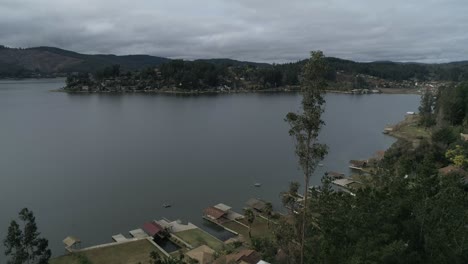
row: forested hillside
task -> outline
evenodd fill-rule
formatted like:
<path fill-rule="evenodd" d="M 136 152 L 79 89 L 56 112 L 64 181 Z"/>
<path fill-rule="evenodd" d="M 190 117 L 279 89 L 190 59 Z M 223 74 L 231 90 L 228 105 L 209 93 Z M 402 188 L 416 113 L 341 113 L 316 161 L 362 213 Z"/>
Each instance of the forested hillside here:
<path fill-rule="evenodd" d="M 27 77 L 62 76 L 75 72 L 80 73 L 94 73 L 112 65 L 119 65 L 122 73 L 129 71 L 142 71 L 149 67 L 156 68 L 171 62 L 170 59 L 146 55 L 130 55 L 122 56 L 98 54 L 94 55 L 83 54 L 52 47 L 39 47 L 22 49 L 0 46 L 0 78 L 10 77 L 23 78 Z M 356 75 L 362 75 L 365 81 L 373 83 L 372 78 L 383 81 L 403 82 L 408 81 L 468 81 L 468 61 L 438 64 L 405 63 L 387 62 L 357 62 L 329 57 L 327 61 L 330 67 L 327 78 L 333 81 L 344 82 L 351 88 L 361 88 L 366 87 Z M 205 59 L 192 62 L 185 61 L 184 68 L 195 68 L 199 65 L 210 64 L 221 72 L 226 72 L 229 68 L 236 72 L 247 72 L 247 77 L 254 75 L 258 77 L 255 81 L 257 85 L 273 87 L 288 85 L 296 85 L 305 61 L 280 64 L 274 64 L 260 63 L 227 59 Z M 193 78 L 190 71 L 185 73 L 187 79 Z M 224 77 L 220 75 L 218 79 Z M 181 79 L 176 77 L 177 81 Z"/>
<path fill-rule="evenodd" d="M 468 133 L 468 83 L 462 83 L 452 87 L 443 88 L 437 95 L 428 92 L 422 98 L 419 116 L 408 116 L 417 123 L 408 124 L 412 130 L 423 130 L 425 134 L 403 137 L 385 153 L 384 157 L 364 173 L 352 178 L 359 179 L 359 184 L 348 191 L 341 191 L 333 186 L 331 177 L 324 175 L 322 186 L 311 189 L 305 223 L 306 232 L 303 263 L 412 263 L 456 264 L 468 263 Z M 291 213 L 292 219 L 282 221 L 275 226 L 273 238 L 253 238 L 253 244 L 255 249 L 261 252 L 263 258 L 274 263 L 300 263 L 300 254 L 301 228 L 303 223 L 302 208 L 295 201 L 299 199 L 297 183 L 292 183 L 288 191 L 283 193 L 283 203 L 290 208 L 295 205 L 300 214 Z"/>

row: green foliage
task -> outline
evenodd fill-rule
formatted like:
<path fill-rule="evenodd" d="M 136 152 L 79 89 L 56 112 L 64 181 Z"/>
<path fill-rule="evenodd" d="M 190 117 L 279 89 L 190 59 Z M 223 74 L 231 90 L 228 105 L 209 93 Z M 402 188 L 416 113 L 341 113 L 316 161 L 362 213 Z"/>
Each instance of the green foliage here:
<path fill-rule="evenodd" d="M 270 225 L 270 219 L 272 215 L 273 211 L 273 206 L 271 202 L 267 202 L 265 206 L 264 212 L 266 215 L 268 219 L 267 218 L 268 222 L 268 228 Z"/>
<path fill-rule="evenodd" d="M 25 263 L 32 264 L 47 264 L 51 256 L 51 252 L 48 248 L 48 241 L 45 239 L 40 237 L 33 212 L 28 210 L 26 207 L 19 212 L 19 218 L 21 225 L 15 220 L 11 221 L 7 235 L 4 241 L 5 251 L 5 255 L 9 257 L 8 264 L 21 264 Z"/>
<path fill-rule="evenodd" d="M 420 125 L 424 126 L 425 127 L 430 127 L 434 125 L 435 125 L 435 119 L 434 112 L 436 100 L 432 93 L 430 91 L 426 91 L 421 97 L 421 103 L 419 109 L 419 114 L 421 118 L 420 121 Z"/>
<path fill-rule="evenodd" d="M 327 146 L 323 144 L 318 143 L 318 135 L 324 123 L 321 117 L 323 111 L 323 105 L 325 101 L 322 95 L 327 84 L 325 77 L 328 69 L 323 53 L 320 51 L 311 52 L 311 57 L 304 67 L 302 77 L 303 77 L 301 86 L 303 98 L 302 103 L 302 113 L 287 113 L 286 120 L 290 126 L 289 134 L 295 141 L 295 153 L 299 160 L 299 164 L 304 174 L 304 204 L 307 205 L 307 200 L 309 180 L 319 163 L 327 153 Z M 301 263 L 303 263 L 304 237 L 306 231 L 304 223 L 302 227 L 301 252 Z M 307 207 L 305 207 L 303 213 L 303 220 L 305 223 L 305 219 L 307 212 Z"/>
<path fill-rule="evenodd" d="M 224 84 L 222 80 L 226 75 L 226 68 L 202 61 L 198 61 L 192 62 L 180 60 L 174 60 L 162 65 L 160 69 L 162 76 L 166 81 L 173 84 L 177 87 L 184 89 L 197 89 L 209 87 L 215 87 L 219 85 Z"/>
<path fill-rule="evenodd" d="M 290 182 L 289 186 L 289 190 L 287 192 L 283 192 L 280 194 L 283 206 L 290 209 L 290 213 L 292 214 L 296 209 L 296 200 L 298 197 L 298 192 L 300 185 L 298 182 Z"/>
<path fill-rule="evenodd" d="M 304 263 L 466 263 L 468 256 L 468 230 L 465 225 L 468 221 L 468 195 L 459 179 L 455 177 L 440 177 L 436 175 L 433 158 L 426 154 L 413 176 L 405 177 L 389 174 L 382 169 L 381 182 L 373 187 L 367 187 L 356 191 L 355 196 L 332 190 L 326 184 L 320 188 L 320 192 L 315 192 L 311 195 L 306 222 L 307 227 Z M 275 252 L 271 248 L 277 248 L 288 253 L 289 263 L 298 263 L 300 252 L 296 249 L 297 233 L 293 224 L 281 223 L 275 234 L 275 240 L 268 242 L 267 246 L 259 242 L 253 246 L 265 254 Z M 301 224 L 300 218 L 296 218 L 295 226 Z"/>
<path fill-rule="evenodd" d="M 75 75 L 71 75 L 67 76 L 66 81 L 66 85 L 69 87 L 80 87 L 86 85 L 90 85 L 91 83 L 91 81 L 88 74 L 84 73 L 79 73 Z"/>
<path fill-rule="evenodd" d="M 120 65 L 111 65 L 113 66 L 105 67 L 104 69 L 97 71 L 96 71 L 95 75 L 96 79 L 100 79 L 98 80 L 109 78 L 114 78 L 119 76 L 120 74 Z"/>
<path fill-rule="evenodd" d="M 183 258 L 175 259 L 177 258 L 164 258 L 159 255 L 156 251 L 152 251 L 150 254 L 150 263 L 153 264 L 184 264 Z"/>
<path fill-rule="evenodd" d="M 289 187 L 289 194 L 292 194 L 290 195 L 296 197 L 298 194 L 299 189 L 300 185 L 298 182 L 290 182 Z"/>
<path fill-rule="evenodd" d="M 359 77 L 356 77 L 353 83 L 353 89 L 367 89 L 369 88 L 369 84 L 367 82 L 362 76 L 357 76 Z"/>
<path fill-rule="evenodd" d="M 246 219 L 249 224 L 249 237 L 251 237 L 251 226 L 253 223 L 255 219 L 255 215 L 253 211 L 249 208 L 245 209 L 244 210 L 244 215 Z"/>
<path fill-rule="evenodd" d="M 76 256 L 79 262 L 79 264 L 93 264 L 89 259 L 88 257 L 87 257 L 83 254 L 77 254 Z"/>
<path fill-rule="evenodd" d="M 260 237 L 258 238 L 252 238 L 252 248 L 257 251 L 262 253 L 262 259 L 265 261 L 270 262 L 274 262 L 278 247 L 277 246 L 274 241 L 268 238 Z"/>
<path fill-rule="evenodd" d="M 448 126 L 445 126 L 433 132 L 432 137 L 432 141 L 435 143 L 442 144 L 446 146 L 447 146 L 453 143 L 459 139 L 459 137 L 452 127 Z"/>
<path fill-rule="evenodd" d="M 446 153 L 446 157 L 458 167 L 463 168 L 467 168 L 468 166 L 468 150 L 459 145 L 457 145 L 453 148 L 449 149 Z"/>
<path fill-rule="evenodd" d="M 450 125 L 457 126 L 463 126 L 466 128 L 468 124 L 468 82 L 464 82 L 454 87 L 447 87 L 440 92 L 440 97 L 441 97 L 438 101 L 438 112 L 442 117 L 445 121 L 448 121 Z"/>
<path fill-rule="evenodd" d="M 390 263 L 468 263 L 468 187 L 464 180 L 465 175 L 455 173 L 443 176 L 438 175 L 438 168 L 447 165 L 448 159 L 458 166 L 468 166 L 468 143 L 460 142 L 455 127 L 442 127 L 433 133 L 432 142 L 423 140 L 416 148 L 411 142 L 400 140 L 387 151 L 383 160 L 377 164 L 376 172 L 362 189 L 355 190 L 353 195 L 331 189 L 329 178 L 324 177 L 322 187 L 312 190 L 303 219 L 295 214 L 291 215 L 293 222 L 282 219 L 274 230 L 275 238 L 271 241 L 255 241 L 253 246 L 267 258 L 278 260 L 280 251 L 287 256 L 283 263 Z M 306 230 L 304 251 L 300 250 L 301 230 Z M 439 100 L 452 100 L 443 95 Z M 301 261 L 301 252 L 305 254 Z"/>

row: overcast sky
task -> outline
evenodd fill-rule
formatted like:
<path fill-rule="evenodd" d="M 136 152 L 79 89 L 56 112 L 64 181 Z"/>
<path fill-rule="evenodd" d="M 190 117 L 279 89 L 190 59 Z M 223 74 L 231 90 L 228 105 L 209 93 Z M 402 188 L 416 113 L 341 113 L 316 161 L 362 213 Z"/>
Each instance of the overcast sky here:
<path fill-rule="evenodd" d="M 362 61 L 387 60 L 401 61 L 442 62 L 468 59 L 468 0 L 267 0 L 69 0 L 0 0 L 0 44 L 14 47 L 53 46 L 85 53 L 146 54 L 174 58 L 194 59 L 199 58 L 229 58 L 254 61 L 277 62 L 294 61 L 308 57 L 309 50 L 323 50 L 326 55 Z"/>

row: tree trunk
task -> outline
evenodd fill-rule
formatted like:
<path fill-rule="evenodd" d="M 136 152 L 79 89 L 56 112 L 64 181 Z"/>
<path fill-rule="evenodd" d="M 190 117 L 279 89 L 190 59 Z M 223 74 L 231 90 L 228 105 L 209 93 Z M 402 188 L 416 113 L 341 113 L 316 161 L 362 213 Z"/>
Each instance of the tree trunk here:
<path fill-rule="evenodd" d="M 307 202 L 308 195 L 309 179 L 309 172 L 310 174 L 309 165 L 309 157 L 310 153 L 309 152 L 309 148 L 311 141 L 311 131 L 309 131 L 307 136 L 307 143 L 306 148 L 307 146 L 306 157 L 306 162 L 304 172 L 305 179 L 304 177 L 305 182 L 304 186 L 305 186 L 304 198 L 303 209 L 303 218 L 302 229 L 301 250 L 301 259 L 300 263 L 303 264 L 304 262 L 304 253 L 305 237 L 306 229 L 305 231 L 306 223 Z"/>
<path fill-rule="evenodd" d="M 303 264 L 304 262 L 304 249 L 305 239 L 305 235 L 306 229 L 305 231 L 306 225 L 306 215 L 307 207 L 308 189 L 309 184 L 308 182 L 308 178 L 306 178 L 305 183 L 304 204 L 303 213 L 302 233 L 301 246 L 301 262 L 299 263 Z"/>

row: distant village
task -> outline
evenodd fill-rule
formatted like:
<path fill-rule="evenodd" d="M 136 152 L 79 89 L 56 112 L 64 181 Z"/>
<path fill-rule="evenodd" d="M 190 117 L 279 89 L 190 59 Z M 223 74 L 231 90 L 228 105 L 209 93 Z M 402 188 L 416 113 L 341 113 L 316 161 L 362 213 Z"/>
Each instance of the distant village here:
<path fill-rule="evenodd" d="M 101 93 L 109 92 L 116 93 L 132 93 L 137 92 L 160 93 L 225 93 L 251 92 L 272 91 L 290 92 L 299 91 L 301 87 L 297 84 L 283 84 L 286 82 L 279 82 L 267 81 L 263 78 L 258 76 L 253 77 L 247 72 L 241 71 L 236 67 L 229 67 L 228 73 L 221 76 L 214 76 L 218 79 L 210 83 L 202 79 L 193 78 L 188 81 L 183 76 L 181 81 L 177 78 L 167 77 L 162 73 L 160 68 L 155 68 L 149 71 L 138 71 L 100 77 L 93 74 L 73 73 L 67 77 L 67 81 L 66 86 L 61 90 L 68 92 Z M 335 92 L 360 95 L 367 94 L 390 93 L 421 93 L 429 91 L 435 94 L 440 87 L 451 84 L 451 82 L 441 81 L 426 81 L 410 80 L 396 81 L 379 78 L 374 76 L 361 74 L 351 75 L 337 70 L 335 81 L 329 81 L 328 90 Z"/>

